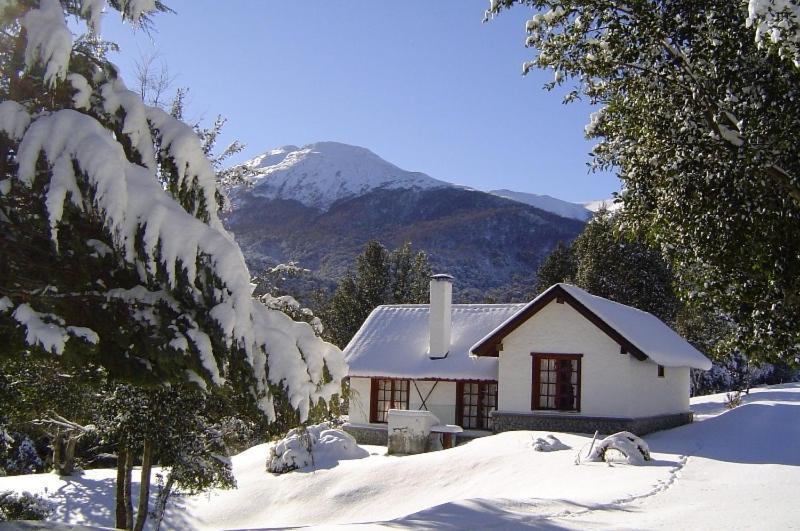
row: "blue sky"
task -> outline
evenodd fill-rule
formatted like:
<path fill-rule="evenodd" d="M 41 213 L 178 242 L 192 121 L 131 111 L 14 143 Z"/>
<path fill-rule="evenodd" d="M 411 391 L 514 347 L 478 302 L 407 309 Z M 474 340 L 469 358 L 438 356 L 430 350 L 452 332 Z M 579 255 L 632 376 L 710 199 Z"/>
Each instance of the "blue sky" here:
<path fill-rule="evenodd" d="M 113 56 L 131 87 L 133 61 L 156 50 L 180 86 L 190 87 L 188 118 L 210 121 L 219 113 L 228 118 L 225 141 L 237 138 L 248 145 L 239 162 L 276 146 L 331 140 L 363 146 L 404 169 L 424 172 L 436 178 L 482 189 L 504 188 L 549 195 L 573 201 L 605 198 L 619 189 L 619 180 L 612 174 L 589 174 L 587 166 L 592 144 L 582 136 L 591 109 L 585 104 L 562 105 L 560 93 L 543 91 L 542 85 L 553 77 L 551 72 L 535 72 L 523 78 L 520 64 L 531 56 L 524 46 L 524 23 L 532 11 L 520 6 L 485 24 L 481 22 L 486 0 L 405 0 L 401 1 L 347 0 L 238 1 L 168 0 L 175 13 L 155 16 L 155 32 L 134 31 L 109 14 L 104 21 L 103 37 L 118 43 L 123 53 Z"/>

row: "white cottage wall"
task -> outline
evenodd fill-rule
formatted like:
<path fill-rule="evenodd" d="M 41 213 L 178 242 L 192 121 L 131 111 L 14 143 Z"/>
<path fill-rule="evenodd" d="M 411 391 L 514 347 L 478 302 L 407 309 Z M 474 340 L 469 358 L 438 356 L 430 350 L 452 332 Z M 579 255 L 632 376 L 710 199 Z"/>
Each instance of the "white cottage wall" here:
<path fill-rule="evenodd" d="M 410 386 L 409 409 L 421 409 L 422 405 L 422 399 L 426 398 L 426 409 L 435 415 L 444 424 L 455 424 L 456 383 L 451 381 L 413 381 Z"/>
<path fill-rule="evenodd" d="M 581 354 L 581 415 L 607 417 L 638 417 L 689 411 L 689 385 L 688 368 L 665 367 L 665 377 L 659 379 L 657 365 L 648 360 L 643 362 L 628 354 L 620 354 L 620 345 L 613 340 L 567 303 L 558 303 L 555 299 L 505 338 L 499 360 L 499 410 L 513 412 L 531 412 L 533 352 L 549 354 Z M 548 414 L 576 415 L 574 413 L 547 410 Z"/>
<path fill-rule="evenodd" d="M 690 384 L 689 367 L 664 367 L 664 377 L 658 377 L 658 365 L 649 360 L 642 362 L 631 357 L 631 388 L 632 396 L 636 398 L 631 403 L 631 416 L 648 416 L 689 411 Z"/>
<path fill-rule="evenodd" d="M 581 361 L 581 415 L 627 417 L 632 413 L 630 394 L 630 355 L 620 353 L 620 346 L 575 310 L 567 303 L 559 303 L 554 300 L 503 339 L 503 350 L 500 354 L 499 407 L 500 411 L 530 412 L 531 408 L 533 352 L 556 354 L 583 354 Z M 547 411 L 547 413 L 572 415 L 576 413 Z"/>
<path fill-rule="evenodd" d="M 353 424 L 369 424 L 369 413 L 371 390 L 371 379 L 362 377 L 350 377 L 350 384 L 349 411 L 349 422 Z"/>

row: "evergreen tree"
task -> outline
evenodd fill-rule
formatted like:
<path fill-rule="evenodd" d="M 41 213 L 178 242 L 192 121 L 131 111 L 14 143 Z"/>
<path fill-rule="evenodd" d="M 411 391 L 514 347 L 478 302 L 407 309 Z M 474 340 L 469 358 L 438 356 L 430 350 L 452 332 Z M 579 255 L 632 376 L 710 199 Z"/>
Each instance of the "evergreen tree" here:
<path fill-rule="evenodd" d="M 680 306 L 673 290 L 673 276 L 670 269 L 659 253 L 642 242 L 628 239 L 618 231 L 616 217 L 602 209 L 587 224 L 583 231 L 569 247 L 560 243 L 544 261 L 538 272 L 537 288 L 539 293 L 557 282 L 570 282 L 593 294 L 647 311 L 672 324 Z"/>
<path fill-rule="evenodd" d="M 432 272 L 426 251 L 419 250 L 414 257 L 414 264 L 412 268 L 412 274 L 411 287 L 408 299 L 402 302 L 413 304 L 422 304 L 429 303 L 430 288 L 429 283 Z"/>
<path fill-rule="evenodd" d="M 362 253 L 356 258 L 356 274 L 349 273 L 339 282 L 331 299 L 322 313 L 325 328 L 324 337 L 343 348 L 355 334 L 373 309 L 382 304 L 401 304 L 424 303 L 428 301 L 428 284 L 430 276 L 430 268 L 427 261 L 427 255 L 421 251 L 414 254 L 411 244 L 407 243 L 391 252 L 378 242 L 373 240 L 366 244 Z"/>
<path fill-rule="evenodd" d="M 576 275 L 576 269 L 575 258 L 571 247 L 559 241 L 555 249 L 546 257 L 537 270 L 537 276 L 536 293 L 539 294 L 554 284 L 563 282 L 568 283 L 573 283 Z"/>
<path fill-rule="evenodd" d="M 401 303 L 412 298 L 414 257 L 412 254 L 411 243 L 406 241 L 403 246 L 392 251 L 389 258 L 390 266 L 389 274 L 391 279 L 391 300 L 397 303 Z"/>
<path fill-rule="evenodd" d="M 146 105 L 136 93 L 127 89 L 96 37 L 103 2 L 89 3 L 86 10 L 73 1 L 42 0 L 37 2 L 3 3 L 0 64 L 3 75 L 0 85 L 0 278 L 0 356 L 18 356 L 23 349 L 79 366 L 89 363 L 105 368 L 109 376 L 147 384 L 190 381 L 200 386 L 217 385 L 229 378 L 252 391 L 267 416 L 272 415 L 276 398 L 286 398 L 305 414 L 316 401 L 338 391 L 338 379 L 344 375 L 344 363 L 337 349 L 316 339 L 314 330 L 252 300 L 250 278 L 240 250 L 224 230 L 216 212 L 220 201 L 214 170 L 195 131 L 159 108 Z M 147 24 L 152 3 L 130 2 L 110 5 L 138 24 Z M 313 360 L 326 366 L 331 382 L 318 370 L 284 372 L 288 360 Z M 86 23 L 90 34 L 74 42 L 66 20 L 67 16 Z M 159 1 L 155 10 L 167 10 Z"/>
<path fill-rule="evenodd" d="M 325 325 L 323 336 L 337 346 L 344 348 L 357 331 L 366 316 L 362 311 L 365 306 L 361 303 L 355 278 L 351 273 L 347 273 L 339 282 L 333 295 L 325 308 L 323 321 Z"/>
<path fill-rule="evenodd" d="M 392 283 L 390 276 L 391 267 L 389 258 L 390 254 L 385 247 L 375 240 L 371 240 L 366 244 L 363 252 L 356 258 L 356 281 L 359 307 L 359 312 L 368 314 L 372 309 L 390 299 L 390 287 Z"/>
<path fill-rule="evenodd" d="M 628 239 L 615 228 L 616 218 L 604 210 L 600 210 L 573 243 L 572 249 L 576 259 L 575 281 L 577 285 L 593 294 L 650 312 L 671 325 L 675 319 L 678 303 L 673 288 L 673 275 L 660 253 L 640 241 Z"/>
<path fill-rule="evenodd" d="M 705 299 L 735 322 L 737 348 L 761 359 L 797 363 L 800 358 L 800 161 L 796 155 L 800 146 L 800 73 L 797 44 L 800 40 L 800 5 L 796 1 L 650 0 L 637 2 L 521 0 L 493 0 L 488 17 L 518 2 L 538 10 L 528 23 L 526 45 L 535 50 L 535 57 L 523 66 L 524 73 L 535 67 L 553 69 L 556 78 L 546 88 L 572 84 L 567 101 L 583 96 L 600 107 L 586 127 L 587 136 L 600 139 L 594 150 L 596 167 L 617 170 L 624 184 L 622 221 L 627 231 L 644 235 L 671 261 L 684 300 Z"/>
<path fill-rule="evenodd" d="M 340 350 L 320 340 L 308 323 L 299 323 L 251 298 L 250 276 L 240 250 L 223 227 L 217 212 L 223 198 L 218 190 L 214 165 L 208 158 L 217 135 L 212 131 L 201 141 L 196 131 L 160 108 L 145 104 L 137 93 L 126 88 L 97 33 L 105 2 L 35 0 L 0 3 L 0 292 L 0 360 L 45 360 L 68 371 L 86 367 L 100 367 L 103 376 L 90 375 L 94 384 L 107 377 L 114 385 L 121 381 L 139 385 L 137 393 L 159 392 L 166 383 L 179 390 L 187 386 L 208 392 L 227 384 L 258 407 L 265 419 L 274 420 L 278 412 L 293 411 L 299 423 L 338 392 L 346 369 Z M 123 462 L 133 463 L 134 453 L 149 463 L 162 429 L 155 400 L 148 403 L 119 442 Z M 169 10 L 160 2 L 134 0 L 107 4 L 135 25 L 148 25 L 152 13 Z M 132 509 L 129 502 L 120 505 L 118 527 L 132 527 Z M 120 474 L 121 499 L 130 499 L 125 475 L 131 468 L 125 465 Z M 79 429 L 81 424 L 52 416 L 44 422 Z M 74 41 L 71 30 L 86 27 L 88 34 Z M 147 512 L 145 495 L 139 513 L 141 527 Z"/>

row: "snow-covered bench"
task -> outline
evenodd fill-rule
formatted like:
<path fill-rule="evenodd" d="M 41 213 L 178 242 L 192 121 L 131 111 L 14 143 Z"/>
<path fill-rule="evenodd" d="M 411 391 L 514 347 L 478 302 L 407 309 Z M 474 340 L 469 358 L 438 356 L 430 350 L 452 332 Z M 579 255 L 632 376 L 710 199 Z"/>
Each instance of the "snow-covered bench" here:
<path fill-rule="evenodd" d="M 441 434 L 441 440 L 442 448 L 445 449 L 453 448 L 455 445 L 455 434 L 463 432 L 463 427 L 456 425 L 442 424 L 438 424 L 431 427 L 430 432 Z"/>

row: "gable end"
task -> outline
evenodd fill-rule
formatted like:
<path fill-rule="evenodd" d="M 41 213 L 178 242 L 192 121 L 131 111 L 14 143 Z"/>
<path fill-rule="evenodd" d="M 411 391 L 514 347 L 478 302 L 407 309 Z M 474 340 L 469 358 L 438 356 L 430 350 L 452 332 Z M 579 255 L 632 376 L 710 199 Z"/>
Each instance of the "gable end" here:
<path fill-rule="evenodd" d="M 623 336 L 559 285 L 555 285 L 532 303 L 511 318 L 505 325 L 498 329 L 491 335 L 483 340 L 472 349 L 472 353 L 477 356 L 497 357 L 500 353 L 498 348 L 502 343 L 503 339 L 555 299 L 559 301 L 564 301 L 603 332 L 620 345 L 621 349 L 643 362 L 649 357 Z"/>

